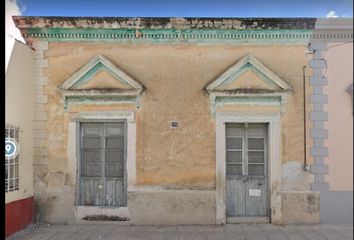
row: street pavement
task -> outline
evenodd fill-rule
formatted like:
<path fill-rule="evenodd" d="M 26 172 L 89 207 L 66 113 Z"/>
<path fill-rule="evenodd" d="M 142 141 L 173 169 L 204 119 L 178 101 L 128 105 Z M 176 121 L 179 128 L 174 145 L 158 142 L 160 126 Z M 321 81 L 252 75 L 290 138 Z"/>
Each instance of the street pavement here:
<path fill-rule="evenodd" d="M 283 226 L 268 224 L 229 224 L 222 226 L 141 226 L 97 224 L 87 223 L 89 224 L 48 225 L 34 226 L 12 236 L 6 240 L 136 240 L 140 239 L 149 240 L 212 240 L 216 239 L 229 240 L 353 240 L 353 225 L 287 225 Z"/>

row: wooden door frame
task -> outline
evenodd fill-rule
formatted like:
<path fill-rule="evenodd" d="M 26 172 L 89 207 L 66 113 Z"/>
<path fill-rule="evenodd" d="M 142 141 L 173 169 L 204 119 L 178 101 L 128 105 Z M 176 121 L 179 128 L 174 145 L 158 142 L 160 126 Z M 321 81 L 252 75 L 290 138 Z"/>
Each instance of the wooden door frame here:
<path fill-rule="evenodd" d="M 136 177 L 136 128 L 135 111 L 90 111 L 88 112 L 82 111 L 70 119 L 68 123 L 68 130 L 67 153 L 69 164 L 69 170 L 75 180 L 74 203 L 73 203 L 75 218 L 79 220 L 88 215 L 109 215 L 129 218 L 130 215 L 128 207 L 129 199 L 129 192 L 131 188 L 134 188 Z M 106 122 L 119 122 L 126 121 L 125 136 L 126 151 L 125 162 L 125 168 L 126 174 L 125 179 L 127 198 L 127 206 L 121 207 L 115 207 L 83 206 L 78 206 L 78 193 L 77 188 L 79 184 L 78 170 L 80 169 L 80 148 L 78 148 L 80 141 L 80 122 L 85 122 L 97 121 Z"/>
<path fill-rule="evenodd" d="M 268 179 L 269 205 L 271 210 L 269 216 L 272 223 L 281 224 L 282 220 L 281 209 L 281 145 L 280 137 L 281 129 L 281 115 L 279 112 L 271 113 L 258 113 L 250 112 L 252 113 L 229 112 L 216 112 L 216 224 L 226 224 L 226 179 L 225 146 L 225 123 L 268 123 Z"/>

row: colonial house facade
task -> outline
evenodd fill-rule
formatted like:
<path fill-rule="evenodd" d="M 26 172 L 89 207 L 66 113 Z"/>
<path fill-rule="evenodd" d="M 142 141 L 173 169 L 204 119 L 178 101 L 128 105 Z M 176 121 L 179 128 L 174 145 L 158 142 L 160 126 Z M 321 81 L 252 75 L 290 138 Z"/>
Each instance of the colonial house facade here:
<path fill-rule="evenodd" d="M 56 223 L 93 220 L 112 220 L 145 225 L 206 224 L 219 224 L 243 222 L 270 222 L 275 224 L 318 223 L 329 216 L 321 207 L 323 200 L 331 206 L 339 195 L 332 192 L 339 189 L 347 207 L 352 203 L 352 186 L 339 179 L 338 173 L 325 177 L 336 163 L 338 155 L 333 155 L 332 163 L 326 163 L 330 147 L 342 146 L 325 143 L 334 123 L 327 124 L 329 110 L 325 109 L 327 78 L 324 54 L 328 46 L 348 43 L 352 47 L 352 19 L 330 21 L 311 18 L 302 19 L 230 18 L 115 18 L 77 17 L 13 17 L 28 45 L 35 49 L 35 93 L 33 145 L 35 220 Z M 345 147 L 346 153 L 339 156 L 342 169 L 352 163 L 352 147 Z M 352 80 L 347 66 L 343 86 Z M 352 167 L 345 172 L 347 179 L 352 179 Z M 338 220 L 352 221 L 352 214 Z M 336 76 L 336 66 L 327 75 Z M 345 123 L 348 127 L 353 118 L 346 118 Z M 350 100 L 345 108 L 352 112 Z M 330 182 L 335 182 L 335 188 L 328 188 Z M 347 141 L 352 141 L 352 135 L 346 135 Z"/>

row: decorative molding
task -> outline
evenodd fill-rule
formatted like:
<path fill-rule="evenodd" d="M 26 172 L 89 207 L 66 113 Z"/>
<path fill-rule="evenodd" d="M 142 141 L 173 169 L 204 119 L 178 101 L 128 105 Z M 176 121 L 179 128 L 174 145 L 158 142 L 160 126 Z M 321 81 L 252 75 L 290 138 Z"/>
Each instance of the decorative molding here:
<path fill-rule="evenodd" d="M 314 29 L 310 39 L 310 42 L 319 42 L 323 43 L 334 42 L 352 42 L 353 40 L 353 29 L 344 29 L 338 28 L 340 29 Z"/>
<path fill-rule="evenodd" d="M 268 30 L 262 29 L 256 29 L 252 30 L 248 29 L 166 29 L 80 29 L 53 29 L 32 28 L 24 30 L 23 35 L 24 39 L 44 39 L 48 41 L 98 41 L 111 41 L 123 43 L 158 43 L 156 44 L 169 43 L 225 44 L 306 44 L 312 36 L 312 31 L 305 29 L 297 29 L 293 30 L 285 29 L 272 29 Z"/>
<path fill-rule="evenodd" d="M 226 71 L 219 77 L 207 86 L 205 89 L 209 92 L 216 90 L 217 87 L 226 83 L 229 83 L 237 80 L 238 77 L 247 71 L 251 71 L 255 73 L 265 82 L 269 85 L 277 86 L 284 91 L 288 91 L 293 90 L 291 86 L 281 79 L 264 65 L 253 56 L 249 54 L 244 57 L 238 62 Z"/>
<path fill-rule="evenodd" d="M 64 108 L 66 109 L 69 103 L 75 103 L 80 104 L 84 103 L 105 104 L 116 102 L 126 102 L 135 103 L 139 107 L 140 100 L 139 97 L 145 89 L 143 85 L 129 76 L 107 59 L 100 55 L 97 55 L 65 81 L 58 87 L 58 91 L 62 94 L 64 102 Z M 81 86 L 90 81 L 95 74 L 100 71 L 104 71 L 109 73 L 115 80 L 128 87 L 129 88 L 90 89 L 80 89 Z"/>
<path fill-rule="evenodd" d="M 228 105 L 236 105 L 234 104 L 240 105 L 247 104 L 265 106 L 267 105 L 280 106 L 280 110 L 281 114 L 285 114 L 286 94 L 277 93 L 275 94 L 245 94 L 236 96 L 234 95 L 225 95 L 227 96 L 219 95 L 215 95 L 215 93 L 212 93 L 209 95 L 210 99 L 210 106 L 211 116 L 215 118 L 215 114 L 218 107 Z"/>
<path fill-rule="evenodd" d="M 353 38 L 353 34 L 352 19 L 328 19 L 306 18 L 167 18 L 145 18 L 133 17 L 129 18 L 119 17 L 40 17 L 14 16 L 13 18 L 17 28 L 21 31 L 23 37 L 29 45 L 37 39 L 41 39 L 49 41 L 117 41 L 121 43 L 161 43 L 236 44 L 304 44 L 308 43 L 310 39 L 329 39 L 334 40 L 345 39 L 349 40 Z M 326 30 L 331 30 L 328 35 Z M 340 30 L 334 33 L 332 30 Z M 316 33 L 313 30 L 320 31 Z"/>
<path fill-rule="evenodd" d="M 130 86 L 134 89 L 140 91 L 140 92 L 144 90 L 143 85 L 133 79 L 116 66 L 110 61 L 101 55 L 97 55 L 92 58 L 89 62 L 82 67 L 69 78 L 65 82 L 59 86 L 59 89 L 67 90 L 72 89 L 77 89 L 84 83 L 90 80 L 91 77 L 100 70 L 106 71 L 112 74 L 116 77 L 117 81 L 119 81 Z"/>
<path fill-rule="evenodd" d="M 210 100 L 211 114 L 214 118 L 216 108 L 218 105 L 229 104 L 248 104 L 267 105 L 271 104 L 280 105 L 282 114 L 285 112 L 284 107 L 287 93 L 292 92 L 293 88 L 287 83 L 276 75 L 253 56 L 248 54 L 222 74 L 222 75 L 205 87 L 205 91 L 209 94 Z M 235 82 L 236 82 L 239 77 L 247 71 L 252 71 L 258 76 L 260 80 L 264 81 L 271 89 L 239 88 L 234 88 L 226 90 L 219 90 L 218 87 Z"/>
<path fill-rule="evenodd" d="M 311 40 L 324 40 L 335 41 L 342 40 L 349 41 L 353 39 L 353 31 L 345 29 L 335 30 L 308 30 L 304 29 L 288 30 L 256 30 L 251 30 L 247 29 L 241 30 L 225 30 L 221 29 L 209 30 L 179 30 L 173 29 L 171 30 L 159 29 L 73 29 L 27 29 L 23 35 L 25 39 L 42 39 L 48 41 L 66 42 L 69 41 L 104 41 L 124 43 L 158 43 L 156 44 L 171 43 L 222 44 L 283 44 L 287 45 L 296 44 L 305 44 Z"/>
<path fill-rule="evenodd" d="M 91 111 L 89 112 L 80 112 L 77 119 L 84 119 L 88 120 L 95 119 L 123 119 L 127 120 L 128 123 L 134 123 L 135 121 L 135 113 L 131 111 Z"/>

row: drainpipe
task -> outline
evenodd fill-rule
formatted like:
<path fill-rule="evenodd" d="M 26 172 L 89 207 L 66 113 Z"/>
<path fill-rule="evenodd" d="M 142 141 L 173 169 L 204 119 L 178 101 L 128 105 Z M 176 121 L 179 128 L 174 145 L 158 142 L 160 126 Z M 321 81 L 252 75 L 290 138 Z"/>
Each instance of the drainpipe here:
<path fill-rule="evenodd" d="M 310 166 L 307 163 L 307 144 L 306 131 L 307 133 L 306 120 L 306 81 L 305 72 L 306 66 L 303 66 L 303 100 L 304 118 L 304 171 L 308 172 L 310 170 Z"/>

